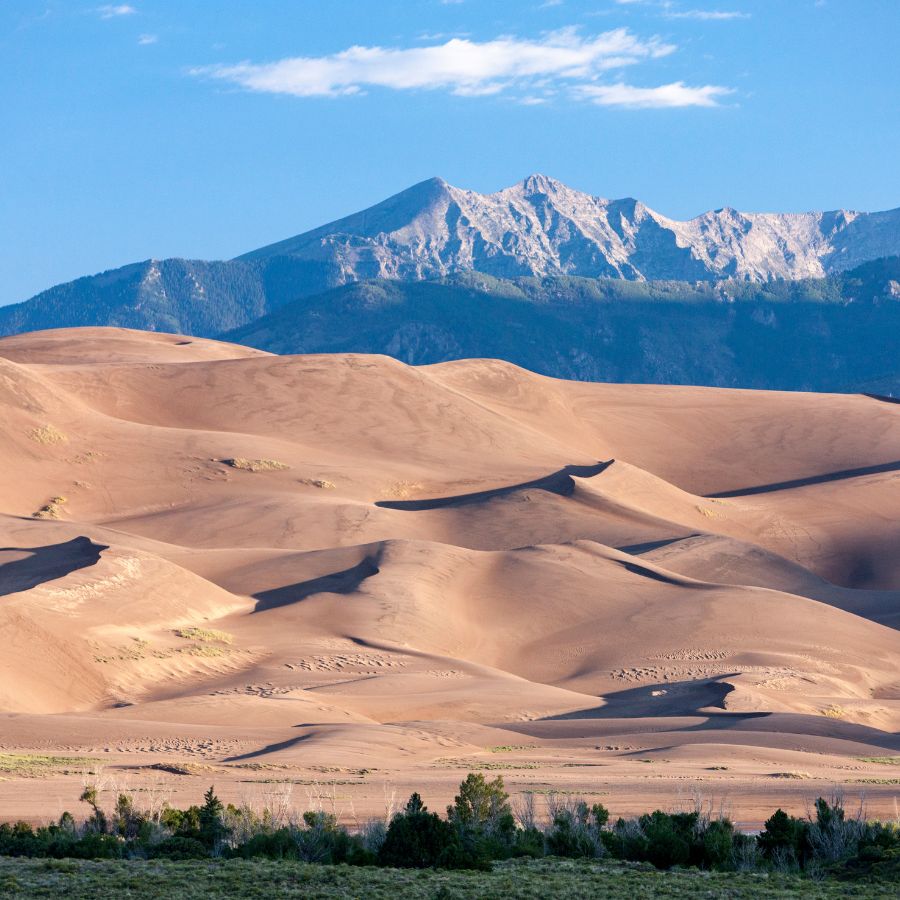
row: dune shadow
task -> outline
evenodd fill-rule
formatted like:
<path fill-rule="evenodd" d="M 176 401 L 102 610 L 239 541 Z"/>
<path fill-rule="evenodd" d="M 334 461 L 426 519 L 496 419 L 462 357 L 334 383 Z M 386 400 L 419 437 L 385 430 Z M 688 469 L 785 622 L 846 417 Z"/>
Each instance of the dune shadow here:
<path fill-rule="evenodd" d="M 684 579 L 671 576 L 654 570 L 638 564 L 624 561 L 618 561 L 619 565 L 630 573 L 656 581 L 673 586 L 684 587 L 686 583 Z M 693 588 L 702 587 L 702 585 L 693 584 L 689 585 Z"/>
<path fill-rule="evenodd" d="M 102 552 L 108 549 L 108 545 L 96 544 L 86 536 L 79 536 L 69 541 L 36 547 L 0 547 L 0 553 L 28 553 L 27 557 L 0 564 L 0 596 L 29 590 L 41 584 L 61 578 L 77 570 L 95 565 L 100 559 Z"/>
<path fill-rule="evenodd" d="M 272 753 L 290 748 L 309 740 L 315 736 L 315 732 L 267 745 L 261 749 L 224 758 L 224 762 L 237 762 L 254 759 Z M 294 726 L 297 727 L 305 727 L 303 726 Z"/>
<path fill-rule="evenodd" d="M 623 725 L 634 720 L 636 731 L 651 733 L 674 731 L 684 734 L 725 730 L 780 733 L 841 740 L 890 749 L 900 748 L 900 735 L 871 726 L 807 713 L 764 711 L 729 711 L 724 708 L 724 700 L 735 688 L 723 681 L 739 673 L 731 673 L 693 681 L 651 683 L 604 695 L 605 705 L 535 719 L 533 724 L 556 722 L 584 723 L 606 721 Z M 534 730 L 523 724 L 505 727 L 528 735 Z M 666 722 L 687 718 L 701 720 L 688 724 L 682 722 Z"/>
<path fill-rule="evenodd" d="M 886 463 L 834 471 L 829 473 L 790 480 L 754 486 L 746 488 L 704 495 L 707 499 L 722 499 L 735 498 L 780 491 L 795 488 L 827 483 L 881 473 L 900 471 L 900 460 Z"/>
<path fill-rule="evenodd" d="M 701 537 L 701 533 L 697 532 L 689 535 L 630 545 L 614 548 L 621 552 L 636 556 L 669 546 L 676 543 L 694 538 Z"/>
<path fill-rule="evenodd" d="M 542 721 L 581 719 L 671 718 L 698 716 L 751 717 L 763 715 L 768 713 L 727 713 L 724 708 L 725 697 L 734 690 L 730 684 L 724 683 L 723 679 L 734 675 L 720 675 L 711 678 L 676 682 L 664 682 L 647 684 L 604 695 L 604 705 L 545 717 Z M 719 708 L 721 713 L 712 714 L 709 708 Z"/>
<path fill-rule="evenodd" d="M 385 509 L 397 509 L 409 512 L 421 512 L 432 509 L 443 509 L 449 506 L 463 506 L 469 503 L 480 503 L 520 491 L 531 489 L 546 491 L 565 497 L 570 497 L 575 491 L 575 483 L 572 478 L 592 478 L 608 468 L 614 462 L 610 459 L 591 466 L 566 466 L 558 471 L 531 480 L 483 491 L 476 491 L 470 494 L 455 494 L 450 497 L 435 497 L 424 500 L 376 500 L 375 505 Z"/>
<path fill-rule="evenodd" d="M 378 574 L 381 555 L 380 549 L 377 553 L 367 556 L 356 565 L 344 570 L 296 583 L 260 592 L 252 595 L 257 602 L 253 613 L 261 612 L 285 606 L 302 601 L 312 595 L 320 593 L 348 594 L 357 590 L 364 580 Z"/>

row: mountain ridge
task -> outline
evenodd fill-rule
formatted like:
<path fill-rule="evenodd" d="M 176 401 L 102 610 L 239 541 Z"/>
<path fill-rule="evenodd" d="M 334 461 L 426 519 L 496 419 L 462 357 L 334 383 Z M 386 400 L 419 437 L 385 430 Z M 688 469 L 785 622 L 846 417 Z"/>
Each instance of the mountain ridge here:
<path fill-rule="evenodd" d="M 377 277 L 419 280 L 471 269 L 500 277 L 563 275 L 624 278 L 630 280 L 716 280 L 729 277 L 761 282 L 775 278 L 817 277 L 847 269 L 871 259 L 900 253 L 900 208 L 870 213 L 844 209 L 799 213 L 745 213 L 726 206 L 683 221 L 664 216 L 635 198 L 607 199 L 576 190 L 549 176 L 537 173 L 489 195 L 455 187 L 436 176 L 408 188 L 371 207 L 293 237 L 239 256 L 237 260 L 258 260 L 280 254 L 333 262 L 343 283 Z"/>
<path fill-rule="evenodd" d="M 221 335 L 279 352 L 365 351 L 392 355 L 406 362 L 431 362 L 468 356 L 495 355 L 551 376 L 580 379 L 887 393 L 900 392 L 900 372 L 893 361 L 900 310 L 900 211 L 781 214 L 742 213 L 728 207 L 682 222 L 663 217 L 635 198 L 607 200 L 579 192 L 548 176 L 536 174 L 490 195 L 455 188 L 440 178 L 431 178 L 360 212 L 232 260 L 149 259 L 54 287 L 23 303 L 0 308 L 0 335 L 75 326 L 113 326 L 213 338 Z M 774 374 L 767 378 L 755 360 L 749 334 L 762 341 Z"/>
<path fill-rule="evenodd" d="M 499 358 L 546 376 L 587 381 L 678 384 L 782 390 L 900 394 L 900 372 L 894 336 L 900 331 L 900 257 L 873 262 L 829 278 L 772 282 L 762 285 L 734 281 L 688 285 L 681 282 L 637 282 L 572 277 L 501 279 L 478 273 L 464 273 L 432 281 L 377 280 L 351 283 L 312 297 L 301 298 L 220 337 L 277 354 L 362 352 L 386 354 L 408 364 L 423 365 L 468 358 Z"/>

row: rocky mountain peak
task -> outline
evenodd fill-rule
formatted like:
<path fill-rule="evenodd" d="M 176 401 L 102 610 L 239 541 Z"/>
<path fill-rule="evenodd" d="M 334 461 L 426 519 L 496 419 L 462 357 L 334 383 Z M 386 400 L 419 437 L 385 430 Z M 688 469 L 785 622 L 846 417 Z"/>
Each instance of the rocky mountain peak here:
<path fill-rule="evenodd" d="M 249 259 L 287 256 L 328 265 L 337 284 L 377 277 L 420 280 L 460 272 L 480 272 L 501 277 L 564 275 L 652 280 L 660 279 L 713 280 L 733 278 L 755 281 L 817 277 L 874 259 L 900 253 L 900 209 L 884 213 L 744 213 L 727 206 L 683 222 L 661 215 L 634 198 L 607 200 L 573 189 L 546 174 L 534 173 L 513 186 L 489 195 L 458 189 L 437 176 L 419 183 L 363 211 L 247 255 Z"/>
<path fill-rule="evenodd" d="M 528 176 L 517 185 L 525 196 L 535 195 L 536 194 L 547 195 L 558 192 L 561 189 L 567 189 L 563 183 L 544 174 L 536 173 Z"/>

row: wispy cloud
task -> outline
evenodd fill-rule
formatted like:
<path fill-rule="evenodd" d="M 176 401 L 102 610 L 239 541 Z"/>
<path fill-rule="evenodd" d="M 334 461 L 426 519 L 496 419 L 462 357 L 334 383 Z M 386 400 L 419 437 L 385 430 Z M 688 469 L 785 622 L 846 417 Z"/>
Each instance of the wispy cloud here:
<path fill-rule="evenodd" d="M 143 46 L 148 45 L 156 44 L 158 41 L 158 36 L 155 34 L 141 34 L 138 38 L 138 44 Z"/>
<path fill-rule="evenodd" d="M 647 7 L 651 10 L 655 7 L 664 18 L 675 19 L 689 19 L 703 21 L 719 21 L 751 18 L 751 14 L 743 11 L 691 9 L 681 10 L 677 8 L 680 4 L 673 0 L 613 0 L 617 5 L 639 5 Z"/>
<path fill-rule="evenodd" d="M 732 93 L 732 89 L 714 85 L 691 87 L 680 81 L 653 87 L 639 87 L 623 83 L 608 85 L 581 85 L 576 89 L 582 98 L 597 105 L 638 109 L 661 108 L 714 107 L 719 105 L 718 99 Z"/>
<path fill-rule="evenodd" d="M 102 19 L 108 19 L 136 14 L 137 10 L 134 6 L 127 4 L 109 4 L 98 7 L 96 11 Z"/>
<path fill-rule="evenodd" d="M 668 11 L 664 14 L 667 18 L 676 19 L 689 19 L 705 21 L 719 21 L 751 18 L 751 14 L 746 12 L 738 11 L 700 10 L 692 9 L 694 10 L 674 11 Z"/>
<path fill-rule="evenodd" d="M 693 88 L 678 82 L 653 88 L 641 88 L 620 84 L 606 85 L 599 83 L 606 72 L 668 56 L 677 48 L 655 36 L 643 40 L 624 27 L 591 36 L 581 36 L 574 28 L 566 28 L 530 41 L 508 36 L 484 42 L 455 38 L 427 47 L 397 48 L 354 46 L 333 55 L 317 57 L 294 57 L 267 63 L 246 62 L 197 68 L 191 73 L 228 82 L 252 91 L 308 97 L 330 97 L 359 94 L 371 87 L 399 90 L 446 90 L 460 96 L 478 96 L 508 93 L 529 104 L 559 94 L 606 105 L 633 106 L 714 106 L 716 97 L 728 93 L 730 89 L 712 85 Z"/>

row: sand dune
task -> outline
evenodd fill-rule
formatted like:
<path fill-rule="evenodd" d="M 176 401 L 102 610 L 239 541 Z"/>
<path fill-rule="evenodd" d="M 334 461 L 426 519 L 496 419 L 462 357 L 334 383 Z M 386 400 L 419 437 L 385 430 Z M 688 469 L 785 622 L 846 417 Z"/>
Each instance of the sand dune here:
<path fill-rule="evenodd" d="M 501 769 L 514 790 L 575 789 L 608 796 L 616 812 L 668 802 L 688 783 L 725 795 L 751 820 L 776 788 L 796 803 L 835 780 L 866 791 L 871 805 L 892 809 L 898 767 L 872 760 L 900 753 L 900 407 L 867 397 L 575 383 L 552 380 L 488 359 L 412 369 L 388 358 L 355 355 L 283 357 L 181 336 L 90 328 L 0 338 L 0 636 L 0 749 L 97 757 L 132 782 L 162 777 L 156 763 L 183 772 L 168 787 L 194 796 L 213 778 L 225 797 L 239 797 L 253 772 L 305 784 L 337 779 L 358 812 L 381 805 L 386 786 L 422 785 L 443 799 L 468 768 Z M 41 781 L 0 780 L 0 798 L 7 815 L 51 815 L 78 773 L 61 773 Z"/>

